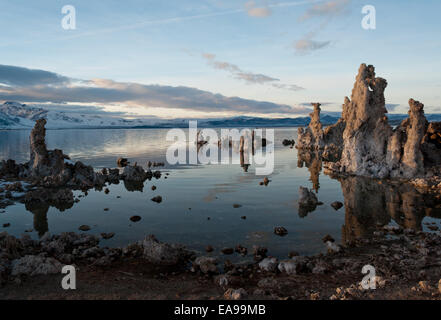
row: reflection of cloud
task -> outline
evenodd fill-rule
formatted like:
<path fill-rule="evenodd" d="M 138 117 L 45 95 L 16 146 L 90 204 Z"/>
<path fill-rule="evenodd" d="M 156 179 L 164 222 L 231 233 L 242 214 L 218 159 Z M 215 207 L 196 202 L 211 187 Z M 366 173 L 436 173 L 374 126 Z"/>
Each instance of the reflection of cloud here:
<path fill-rule="evenodd" d="M 249 84 L 265 84 L 270 83 L 274 87 L 280 89 L 284 89 L 294 91 L 298 91 L 304 89 L 296 85 L 291 85 L 279 83 L 280 80 L 263 74 L 258 74 L 244 71 L 236 65 L 227 62 L 217 61 L 215 55 L 210 53 L 206 53 L 201 55 L 208 61 L 209 65 L 216 69 L 227 71 L 232 74 L 233 77 L 237 79 L 242 80 Z"/>
<path fill-rule="evenodd" d="M 237 97 L 229 97 L 189 87 L 178 87 L 155 85 L 147 85 L 136 83 L 127 83 L 104 79 L 82 80 L 75 80 L 42 70 L 33 70 L 25 68 L 8 66 L 2 70 L 11 70 L 1 74 L 2 82 L 10 84 L 9 86 L 0 86 L 0 100 L 13 100 L 25 102 L 43 103 L 100 104 L 120 104 L 127 106 L 192 110 L 208 112 L 222 112 L 227 111 L 245 113 L 260 113 L 264 114 L 275 113 L 284 113 L 293 114 L 305 112 L 305 108 L 296 108 L 286 105 L 268 102 L 245 99 Z M 237 76 L 251 83 L 265 83 L 279 80 L 267 77 L 263 75 L 247 73 L 238 69 Z M 224 67 L 234 71 L 234 65 Z"/>
<path fill-rule="evenodd" d="M 262 18 L 263 17 L 267 17 L 271 15 L 272 13 L 269 7 L 265 5 L 260 7 L 258 7 L 255 1 L 251 0 L 252 1 L 248 1 L 245 5 L 245 7 L 249 16 Z"/>

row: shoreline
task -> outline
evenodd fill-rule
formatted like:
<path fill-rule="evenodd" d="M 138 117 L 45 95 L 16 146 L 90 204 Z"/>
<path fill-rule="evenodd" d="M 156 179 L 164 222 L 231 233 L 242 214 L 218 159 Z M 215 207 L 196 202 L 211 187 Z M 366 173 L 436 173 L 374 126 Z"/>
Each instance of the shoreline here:
<path fill-rule="evenodd" d="M 441 299 L 441 233 L 416 232 L 410 229 L 390 228 L 385 230 L 389 235 L 394 235 L 395 239 L 375 238 L 371 240 L 360 239 L 336 252 L 311 256 L 298 256 L 287 260 L 277 261 L 269 256 L 253 263 L 231 263 L 226 261 L 222 270 L 213 258 L 195 255 L 186 251 L 182 246 L 162 243 L 151 237 L 121 249 L 97 248 L 96 236 L 69 234 L 73 244 L 77 242 L 76 252 L 69 263 L 76 266 L 78 289 L 65 291 L 61 287 L 62 274 L 58 268 L 69 260 L 57 263 L 58 259 L 67 259 L 65 251 L 59 251 L 63 235 L 43 237 L 39 242 L 24 237 L 20 239 L 1 233 L 0 244 L 4 252 L 20 252 L 14 258 L 22 259 L 28 252 L 44 259 L 46 267 L 33 268 L 31 263 L 21 265 L 11 261 L 5 269 L 5 253 L 2 254 L 0 266 L 3 283 L 0 287 L 0 299 L 128 299 L 237 300 L 255 299 L 260 300 L 278 300 L 293 299 L 308 300 L 437 299 Z M 362 268 L 366 265 L 371 265 L 376 269 L 375 290 L 365 290 L 359 285 L 363 278 Z M 150 250 L 152 245 L 159 246 L 161 250 Z M 44 274 L 38 274 L 37 269 Z"/>

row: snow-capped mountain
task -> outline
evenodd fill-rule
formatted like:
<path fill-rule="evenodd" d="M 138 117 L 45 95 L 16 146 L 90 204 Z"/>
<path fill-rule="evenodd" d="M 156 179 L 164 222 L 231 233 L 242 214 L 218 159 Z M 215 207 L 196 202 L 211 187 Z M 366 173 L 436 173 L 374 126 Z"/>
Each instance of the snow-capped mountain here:
<path fill-rule="evenodd" d="M 15 102 L 5 102 L 0 108 L 0 129 L 31 129 L 34 125 L 37 119 L 44 118 L 48 120 L 46 127 L 49 129 L 98 128 L 187 128 L 190 119 L 174 119 L 170 120 L 157 118 L 145 117 L 141 117 L 134 119 L 128 119 L 124 118 L 118 113 L 106 112 L 99 108 L 92 110 L 88 107 L 79 106 L 71 107 L 58 106 L 57 108 L 50 107 L 46 108 L 26 105 Z M 300 127 L 309 125 L 310 120 L 309 116 L 293 118 L 265 118 L 242 116 L 237 117 L 210 119 L 198 119 L 197 127 Z M 320 119 L 323 125 L 331 125 L 338 121 L 339 117 L 337 113 L 326 114 L 324 111 Z M 397 125 L 408 116 L 401 114 L 388 114 L 389 120 L 392 125 Z M 426 114 L 428 121 L 441 121 L 441 114 Z"/>
<path fill-rule="evenodd" d="M 80 108 L 79 112 L 60 111 L 59 108 L 53 110 L 41 108 L 15 102 L 6 102 L 0 106 L 0 129 L 25 129 L 33 127 L 37 119 L 44 118 L 48 120 L 46 127 L 49 129 L 76 128 L 97 128 L 120 127 L 131 127 L 147 125 L 152 125 L 154 121 L 150 118 L 130 119 L 130 120 L 114 116 L 109 112 L 107 115 L 105 112 L 95 113 L 86 112 L 82 113 Z"/>

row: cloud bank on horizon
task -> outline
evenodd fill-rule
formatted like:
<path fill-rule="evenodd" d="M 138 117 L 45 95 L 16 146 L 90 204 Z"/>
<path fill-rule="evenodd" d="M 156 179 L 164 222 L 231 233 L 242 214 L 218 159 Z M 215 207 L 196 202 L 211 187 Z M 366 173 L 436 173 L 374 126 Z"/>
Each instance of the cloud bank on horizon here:
<path fill-rule="evenodd" d="M 180 109 L 189 111 L 212 112 L 232 112 L 242 114 L 286 114 L 293 115 L 306 113 L 311 110 L 303 106 L 293 107 L 286 105 L 269 102 L 245 99 L 238 97 L 229 97 L 189 87 L 176 87 L 161 85 L 148 85 L 136 83 L 120 82 L 104 79 L 79 80 L 66 77 L 52 72 L 5 65 L 0 65 L 0 100 L 11 100 L 29 103 L 45 103 L 62 104 L 66 103 L 117 104 L 129 107 L 133 113 L 137 113 L 135 107 L 147 108 Z M 252 83 L 262 83 L 278 80 L 259 75 L 246 75 L 237 73 Z M 237 71 L 234 66 L 223 66 L 227 68 L 231 68 Z"/>

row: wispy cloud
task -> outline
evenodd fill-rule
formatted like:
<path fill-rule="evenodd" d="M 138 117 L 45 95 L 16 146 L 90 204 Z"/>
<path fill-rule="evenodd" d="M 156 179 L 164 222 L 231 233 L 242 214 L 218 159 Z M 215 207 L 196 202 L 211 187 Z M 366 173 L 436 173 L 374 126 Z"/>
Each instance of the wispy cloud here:
<path fill-rule="evenodd" d="M 343 13 L 349 4 L 350 4 L 351 0 L 331 0 L 324 3 L 319 3 L 314 5 L 308 9 L 304 15 L 300 17 L 300 21 L 304 21 L 316 17 L 327 17 L 339 15 Z"/>
<path fill-rule="evenodd" d="M 291 114 L 303 114 L 309 112 L 309 109 L 302 106 L 297 107 L 269 102 L 246 99 L 238 97 L 229 97 L 189 87 L 177 87 L 158 85 L 147 85 L 136 83 L 129 83 L 103 79 L 83 80 L 76 80 L 43 70 L 35 70 L 12 66 L 2 66 L 3 70 L 9 70 L 2 73 L 2 82 L 11 84 L 7 86 L 0 86 L 0 100 L 12 100 L 29 103 L 58 103 L 82 104 L 86 103 L 107 104 L 119 104 L 131 107 L 162 108 L 177 109 L 210 112 L 233 112 L 243 114 L 257 113 L 264 114 L 280 113 Z M 276 81 L 255 75 L 247 80 L 256 83 L 263 82 Z M 234 64 L 224 68 L 235 70 Z"/>
<path fill-rule="evenodd" d="M 314 51 L 325 48 L 331 44 L 331 41 L 317 41 L 310 39 L 301 39 L 294 44 L 296 52 L 300 54 L 307 54 L 313 51 Z"/>
<path fill-rule="evenodd" d="M 216 56 L 210 53 L 206 53 L 202 55 L 207 61 L 209 65 L 216 69 L 223 70 L 228 72 L 236 79 L 242 80 L 249 84 L 259 84 L 263 85 L 265 84 L 269 84 L 275 88 L 296 91 L 305 89 L 296 85 L 286 84 L 280 83 L 280 79 L 272 77 L 266 75 L 243 71 L 241 68 L 236 65 L 226 62 L 216 60 Z"/>
<path fill-rule="evenodd" d="M 294 43 L 294 46 L 296 53 L 303 55 L 328 47 L 332 42 L 329 40 L 322 41 L 314 40 L 314 37 L 322 31 L 330 22 L 333 18 L 346 12 L 351 0 L 332 0 L 313 4 L 299 19 L 300 22 L 304 22 L 307 20 L 314 18 L 320 19 L 321 21 L 312 31 L 308 32 L 305 36 Z"/>
<path fill-rule="evenodd" d="M 270 16 L 272 13 L 271 9 L 269 8 L 267 4 L 264 4 L 259 6 L 255 1 L 251 0 L 251 1 L 246 2 L 245 7 L 248 15 L 252 17 L 256 17 L 261 18 Z"/>

